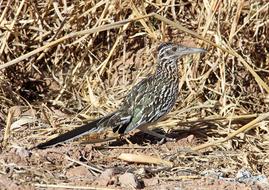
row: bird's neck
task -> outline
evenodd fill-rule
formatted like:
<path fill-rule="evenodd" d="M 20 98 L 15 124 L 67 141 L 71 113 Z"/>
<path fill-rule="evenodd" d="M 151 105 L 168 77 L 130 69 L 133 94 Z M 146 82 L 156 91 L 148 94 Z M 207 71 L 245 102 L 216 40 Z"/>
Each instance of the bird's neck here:
<path fill-rule="evenodd" d="M 157 68 L 156 73 L 157 74 L 166 73 L 166 72 L 170 73 L 174 73 L 177 74 L 178 72 L 178 70 L 177 59 L 171 59 L 169 60 L 158 60 Z"/>

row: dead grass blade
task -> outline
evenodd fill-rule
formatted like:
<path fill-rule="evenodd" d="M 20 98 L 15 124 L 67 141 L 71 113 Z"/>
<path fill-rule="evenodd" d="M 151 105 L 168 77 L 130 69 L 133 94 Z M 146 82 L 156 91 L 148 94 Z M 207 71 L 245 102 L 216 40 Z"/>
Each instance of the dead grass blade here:
<path fill-rule="evenodd" d="M 6 147 L 8 140 L 10 136 L 10 131 L 13 118 L 15 111 L 15 109 L 14 108 L 10 108 L 8 114 L 6 122 L 5 133 L 4 131 L 4 136 L 2 144 L 3 147 Z"/>
<path fill-rule="evenodd" d="M 173 166 L 173 163 L 169 161 L 168 161 L 158 158 L 151 156 L 144 155 L 140 154 L 138 155 L 136 154 L 122 153 L 118 158 L 125 161 L 130 162 L 148 164 L 154 164 L 161 165 L 159 164 L 165 165 L 171 167 Z"/>
<path fill-rule="evenodd" d="M 232 39 L 234 35 L 235 31 L 237 27 L 241 12 L 245 2 L 245 0 L 241 0 L 237 5 L 237 9 L 236 14 L 234 18 L 233 22 L 231 26 L 231 29 L 229 37 L 229 41 L 231 44 L 232 40 Z"/>
<path fill-rule="evenodd" d="M 265 89 L 268 94 L 269 92 L 269 85 L 268 87 L 267 83 L 263 82 L 265 81 L 261 79 L 261 78 L 251 67 L 239 54 L 232 49 L 230 49 L 231 54 L 232 54 L 238 58 L 239 58 L 239 59 L 250 73 L 252 74 L 255 79 L 257 83 Z"/>
<path fill-rule="evenodd" d="M 19 15 L 20 14 L 24 4 L 25 4 L 25 0 L 22 0 L 20 3 L 19 8 L 18 8 L 14 18 L 10 26 L 9 31 L 6 31 L 5 35 L 2 39 L 1 44 L 2 44 L 0 48 L 0 54 L 1 56 L 3 52 L 8 40 L 12 30 L 16 22 Z"/>
<path fill-rule="evenodd" d="M 245 23 L 244 21 L 244 24 L 237 29 L 233 34 L 234 37 L 239 31 L 241 31 L 248 23 L 249 25 L 250 20 L 251 22 L 256 16 L 257 18 L 258 13 L 259 15 L 261 11 L 262 11 L 269 6 L 269 2 L 267 2 L 267 3 L 257 10 Z"/>
<path fill-rule="evenodd" d="M 140 22 L 147 32 L 152 39 L 157 40 L 157 37 L 154 31 L 154 30 L 151 25 L 146 23 L 145 20 L 142 19 L 138 21 L 140 21 Z M 134 16 L 140 18 L 138 17 L 144 16 L 139 13 L 141 12 L 145 12 L 143 11 L 139 11 L 136 6 L 135 6 L 133 2 L 131 2 L 131 6 Z"/>
<path fill-rule="evenodd" d="M 51 42 L 43 46 L 21 56 L 15 59 L 4 64 L 0 65 L 0 70 L 20 62 L 21 61 L 26 59 L 38 53 L 56 45 L 68 39 L 76 37 L 81 36 L 88 34 L 99 32 L 116 28 L 120 27 L 130 22 L 131 22 L 148 17 L 152 14 L 148 14 L 150 15 L 147 15 L 137 18 L 128 19 L 117 22 L 110 24 L 104 25 L 94 28 L 77 32 L 71 33 L 61 38 Z"/>
<path fill-rule="evenodd" d="M 194 32 L 184 27 L 179 24 L 157 14 L 158 13 L 153 13 L 151 14 L 145 15 L 137 18 L 129 19 L 128 19 L 110 24 L 105 25 L 87 30 L 77 32 L 69 34 L 63 37 L 37 49 L 30 52 L 15 59 L 4 64 L 0 65 L 0 70 L 7 67 L 17 63 L 29 57 L 47 49 L 47 48 L 52 47 L 70 38 L 102 31 L 120 27 L 127 24 L 127 23 L 146 18 L 152 16 L 176 28 L 206 42 L 236 57 L 238 57 L 247 69 L 254 77 L 258 84 L 260 84 L 269 94 L 269 87 L 260 77 L 249 65 L 243 58 L 232 49 L 230 47 L 230 50 L 224 48 L 216 44 Z M 102 65 L 102 71 L 108 61 L 108 58 Z M 112 50 L 110 53 L 111 55 L 113 51 Z M 113 50 L 115 49 L 115 47 L 114 46 Z"/>
<path fill-rule="evenodd" d="M 269 118 L 269 112 L 262 114 L 258 117 L 245 125 L 237 130 L 229 134 L 228 134 L 226 138 L 217 140 L 213 142 L 207 143 L 200 145 L 199 145 L 191 149 L 195 151 L 196 151 L 210 147 L 215 146 L 216 146 L 225 142 L 226 142 L 231 139 L 237 135 L 241 133 L 246 132 L 256 127 L 258 127 L 259 126 L 255 124 L 259 124 L 258 123 L 265 120 Z"/>
<path fill-rule="evenodd" d="M 66 156 L 66 159 L 70 161 L 86 167 L 87 168 L 96 172 L 101 173 L 104 171 L 100 169 L 99 169 L 95 166 L 92 164 L 91 166 L 84 163 L 80 161 L 76 160 L 73 159 L 68 156 Z"/>
<path fill-rule="evenodd" d="M 35 185 L 34 183 L 35 187 L 46 188 L 53 188 L 58 189 L 56 188 L 63 189 L 81 189 L 85 190 L 83 189 L 88 190 L 116 190 L 112 188 L 105 188 L 90 186 L 79 186 L 71 185 L 51 184 L 40 184 L 36 183 Z"/>

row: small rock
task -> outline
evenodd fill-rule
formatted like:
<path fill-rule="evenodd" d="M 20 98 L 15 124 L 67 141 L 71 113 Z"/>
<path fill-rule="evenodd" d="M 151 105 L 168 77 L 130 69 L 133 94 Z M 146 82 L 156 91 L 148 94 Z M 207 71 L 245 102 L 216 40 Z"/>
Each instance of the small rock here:
<path fill-rule="evenodd" d="M 252 176 L 252 174 L 247 170 L 241 169 L 241 171 L 240 169 L 236 175 L 236 177 L 239 181 L 242 180 L 249 178 L 253 177 Z"/>
<path fill-rule="evenodd" d="M 159 180 L 155 178 L 150 178 L 152 179 L 145 179 L 143 180 L 145 187 L 149 187 L 157 185 L 159 182 Z"/>
<path fill-rule="evenodd" d="M 261 175 L 253 176 L 249 171 L 245 169 L 240 169 L 242 170 L 239 170 L 236 176 L 236 180 L 239 182 L 248 184 L 252 184 L 261 183 L 269 185 L 269 183 L 267 177 L 265 175 Z"/>
<path fill-rule="evenodd" d="M 16 149 L 16 154 L 17 154 L 22 158 L 26 158 L 31 156 L 31 155 L 30 151 L 29 151 L 24 148 L 20 147 Z"/>
<path fill-rule="evenodd" d="M 224 178 L 224 173 L 222 171 L 218 170 L 206 170 L 200 173 L 202 174 L 200 175 L 213 178 L 217 179 L 221 179 Z"/>
<path fill-rule="evenodd" d="M 87 177 L 92 176 L 92 175 L 88 169 L 86 167 L 82 166 L 80 166 L 72 168 L 67 171 L 66 176 L 69 178 L 76 178 Z"/>
<path fill-rule="evenodd" d="M 135 173 L 139 175 L 140 176 L 146 176 L 146 172 L 147 173 L 145 169 L 146 168 L 139 168 Z"/>
<path fill-rule="evenodd" d="M 98 185 L 105 186 L 111 185 L 115 183 L 116 179 L 114 176 L 115 174 L 115 170 L 112 168 L 108 169 L 107 169 L 101 173 L 97 182 Z"/>
<path fill-rule="evenodd" d="M 107 169 L 100 174 L 99 178 L 109 179 L 110 178 L 114 175 L 115 172 L 113 168 L 109 168 L 111 169 Z"/>
<path fill-rule="evenodd" d="M 138 188 L 139 186 L 139 184 L 134 174 L 130 173 L 126 173 L 124 174 L 119 176 L 119 183 L 120 183 L 122 187 L 129 187 Z"/>

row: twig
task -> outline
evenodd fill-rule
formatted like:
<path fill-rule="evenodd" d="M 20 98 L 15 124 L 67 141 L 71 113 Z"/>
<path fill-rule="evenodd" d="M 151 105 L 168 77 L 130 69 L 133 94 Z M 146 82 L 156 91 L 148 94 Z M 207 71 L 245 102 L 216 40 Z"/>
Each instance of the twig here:
<path fill-rule="evenodd" d="M 200 145 L 193 148 L 191 149 L 195 151 L 203 149 L 214 146 L 216 146 L 225 142 L 231 139 L 237 135 L 243 132 L 247 132 L 247 131 L 256 127 L 258 126 L 256 124 L 268 118 L 269 116 L 269 112 L 262 114 L 258 117 L 245 125 L 237 130 L 227 135 L 227 137 L 223 139 L 221 139 L 211 142 Z"/>

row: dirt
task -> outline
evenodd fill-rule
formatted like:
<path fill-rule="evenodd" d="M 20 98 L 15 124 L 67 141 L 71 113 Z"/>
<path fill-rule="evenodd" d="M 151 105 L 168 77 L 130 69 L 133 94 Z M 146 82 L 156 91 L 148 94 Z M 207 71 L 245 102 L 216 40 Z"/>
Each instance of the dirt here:
<path fill-rule="evenodd" d="M 207 151 L 198 153 L 190 151 L 190 148 L 198 144 L 197 138 L 192 134 L 172 142 L 165 142 L 159 145 L 156 139 L 145 138 L 141 143 L 142 134 L 137 134 L 129 138 L 129 143 L 121 139 L 117 141 L 106 143 L 79 145 L 75 143 L 69 143 L 55 147 L 42 150 L 33 149 L 29 150 L 19 147 L 14 147 L 7 149 L 3 149 L 0 158 L 2 165 L 2 170 L 0 178 L 1 189 L 41 189 L 45 187 L 49 189 L 59 189 L 91 187 L 96 188 L 119 189 L 171 189 L 194 190 L 217 189 L 221 190 L 232 189 L 269 189 L 268 183 L 266 181 L 260 181 L 250 180 L 246 182 L 241 182 L 236 179 L 236 171 L 232 171 L 231 165 L 228 164 L 229 156 L 226 158 L 221 157 L 217 151 L 209 154 Z M 160 158 L 174 163 L 172 168 L 161 164 L 141 164 L 133 162 L 127 162 L 118 158 L 123 153 L 128 153 L 138 155 L 145 155 Z M 217 163 L 223 163 L 218 165 L 214 164 L 212 154 L 219 159 Z M 221 158 L 224 162 L 219 162 Z"/>

